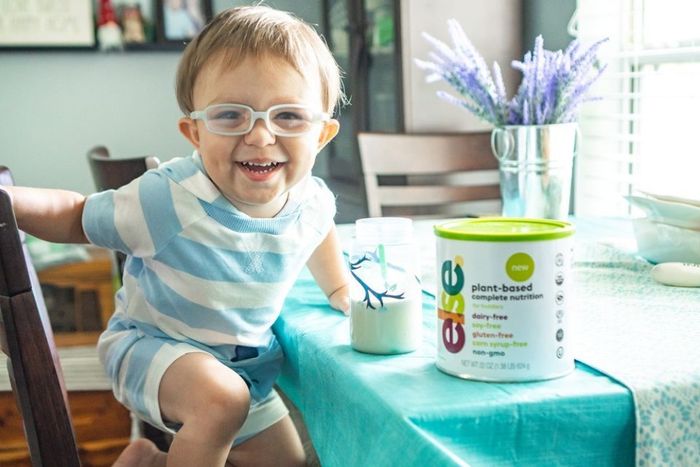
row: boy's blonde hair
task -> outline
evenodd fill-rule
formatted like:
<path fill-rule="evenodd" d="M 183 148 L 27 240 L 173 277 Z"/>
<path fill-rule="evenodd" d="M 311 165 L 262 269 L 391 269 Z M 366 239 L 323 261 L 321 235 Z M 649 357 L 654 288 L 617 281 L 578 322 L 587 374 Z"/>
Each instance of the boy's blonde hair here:
<path fill-rule="evenodd" d="M 269 54 L 286 60 L 302 75 L 308 70 L 318 69 L 321 85 L 322 101 L 325 111 L 332 114 L 336 105 L 342 98 L 342 93 L 339 68 L 324 41 L 310 25 L 288 13 L 259 5 L 227 9 L 215 16 L 186 48 L 179 64 L 176 80 L 176 91 L 179 108 L 188 116 L 193 110 L 193 91 L 196 80 L 204 65 L 213 57 L 223 53 L 224 64 L 234 66 L 242 60 L 250 56 L 259 57 Z"/>

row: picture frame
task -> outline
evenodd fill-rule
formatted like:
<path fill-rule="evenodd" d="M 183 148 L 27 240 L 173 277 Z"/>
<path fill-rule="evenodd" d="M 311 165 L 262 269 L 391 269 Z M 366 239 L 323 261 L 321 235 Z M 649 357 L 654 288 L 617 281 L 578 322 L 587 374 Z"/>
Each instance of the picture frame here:
<path fill-rule="evenodd" d="M 161 43 L 184 43 L 188 42 L 195 37 L 212 17 L 212 4 L 211 0 L 156 0 L 157 32 L 157 40 Z"/>
<path fill-rule="evenodd" d="M 49 50 L 60 49 L 95 49 L 96 43 L 94 20 L 94 9 L 92 0 L 64 0 L 60 2 L 48 2 L 40 0 L 24 0 L 20 2 L 0 2 L 0 49 L 45 49 Z"/>
<path fill-rule="evenodd" d="M 140 4 L 129 4 L 125 5 L 121 5 L 119 17 L 122 30 L 123 38 L 125 44 L 143 44 L 147 42 L 145 23 Z"/>

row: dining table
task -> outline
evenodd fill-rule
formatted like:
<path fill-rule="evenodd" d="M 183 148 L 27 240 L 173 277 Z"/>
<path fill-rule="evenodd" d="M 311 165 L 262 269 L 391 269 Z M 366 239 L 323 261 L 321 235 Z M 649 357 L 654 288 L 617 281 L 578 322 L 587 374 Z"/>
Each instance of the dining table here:
<path fill-rule="evenodd" d="M 575 233 L 571 344 L 575 357 L 575 370 L 563 377 L 532 382 L 489 382 L 460 378 L 443 372 L 436 367 L 437 337 L 435 242 L 434 227 L 445 220 L 418 220 L 413 223 L 423 293 L 423 324 L 421 344 L 415 351 L 397 355 L 372 355 L 352 349 L 348 317 L 333 309 L 307 269 L 300 273 L 273 328 L 287 358 L 277 384 L 300 410 L 322 466 L 592 466 L 700 465 L 700 347 L 695 336 L 700 335 L 700 289 L 663 286 L 653 281 L 650 272 L 653 265 L 636 254 L 631 221 L 624 219 L 571 218 Z M 337 227 L 344 250 L 350 250 L 355 226 L 345 223 Z"/>

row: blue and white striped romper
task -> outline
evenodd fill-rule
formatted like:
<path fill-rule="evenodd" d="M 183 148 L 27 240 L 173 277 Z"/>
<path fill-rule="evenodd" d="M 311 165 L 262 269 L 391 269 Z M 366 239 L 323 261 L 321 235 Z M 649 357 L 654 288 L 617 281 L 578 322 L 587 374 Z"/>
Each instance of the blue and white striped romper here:
<path fill-rule="evenodd" d="M 83 226 L 89 242 L 128 254 L 121 290 L 116 293 L 116 310 L 98 343 L 100 357 L 112 382 L 115 397 L 139 417 L 169 432 L 178 426 L 164 423 L 158 403 L 158 388 L 165 370 L 179 357 L 187 353 L 201 351 L 211 354 L 238 373 L 249 384 L 253 409 L 268 398 L 282 362 L 282 352 L 270 328 L 279 314 L 285 298 L 308 258 L 329 232 L 335 213 L 335 198 L 320 179 L 309 176 L 292 189 L 286 206 L 275 218 L 252 218 L 233 207 L 206 175 L 197 151 L 191 157 L 173 159 L 117 190 L 111 190 L 88 196 L 83 215 Z"/>

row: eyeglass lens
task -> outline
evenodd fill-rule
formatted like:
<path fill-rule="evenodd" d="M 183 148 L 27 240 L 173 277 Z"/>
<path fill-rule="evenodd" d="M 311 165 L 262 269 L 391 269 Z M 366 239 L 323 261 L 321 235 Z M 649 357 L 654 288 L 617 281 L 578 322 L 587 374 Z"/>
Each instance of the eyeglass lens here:
<path fill-rule="evenodd" d="M 206 120 L 210 131 L 232 134 L 248 132 L 252 126 L 252 113 L 249 108 L 242 106 L 227 104 L 212 106 L 206 109 Z M 307 132 L 311 129 L 313 122 L 313 114 L 307 109 L 296 107 L 282 107 L 273 108 L 269 110 L 269 119 L 270 129 L 274 134 L 283 135 L 295 135 Z"/>

